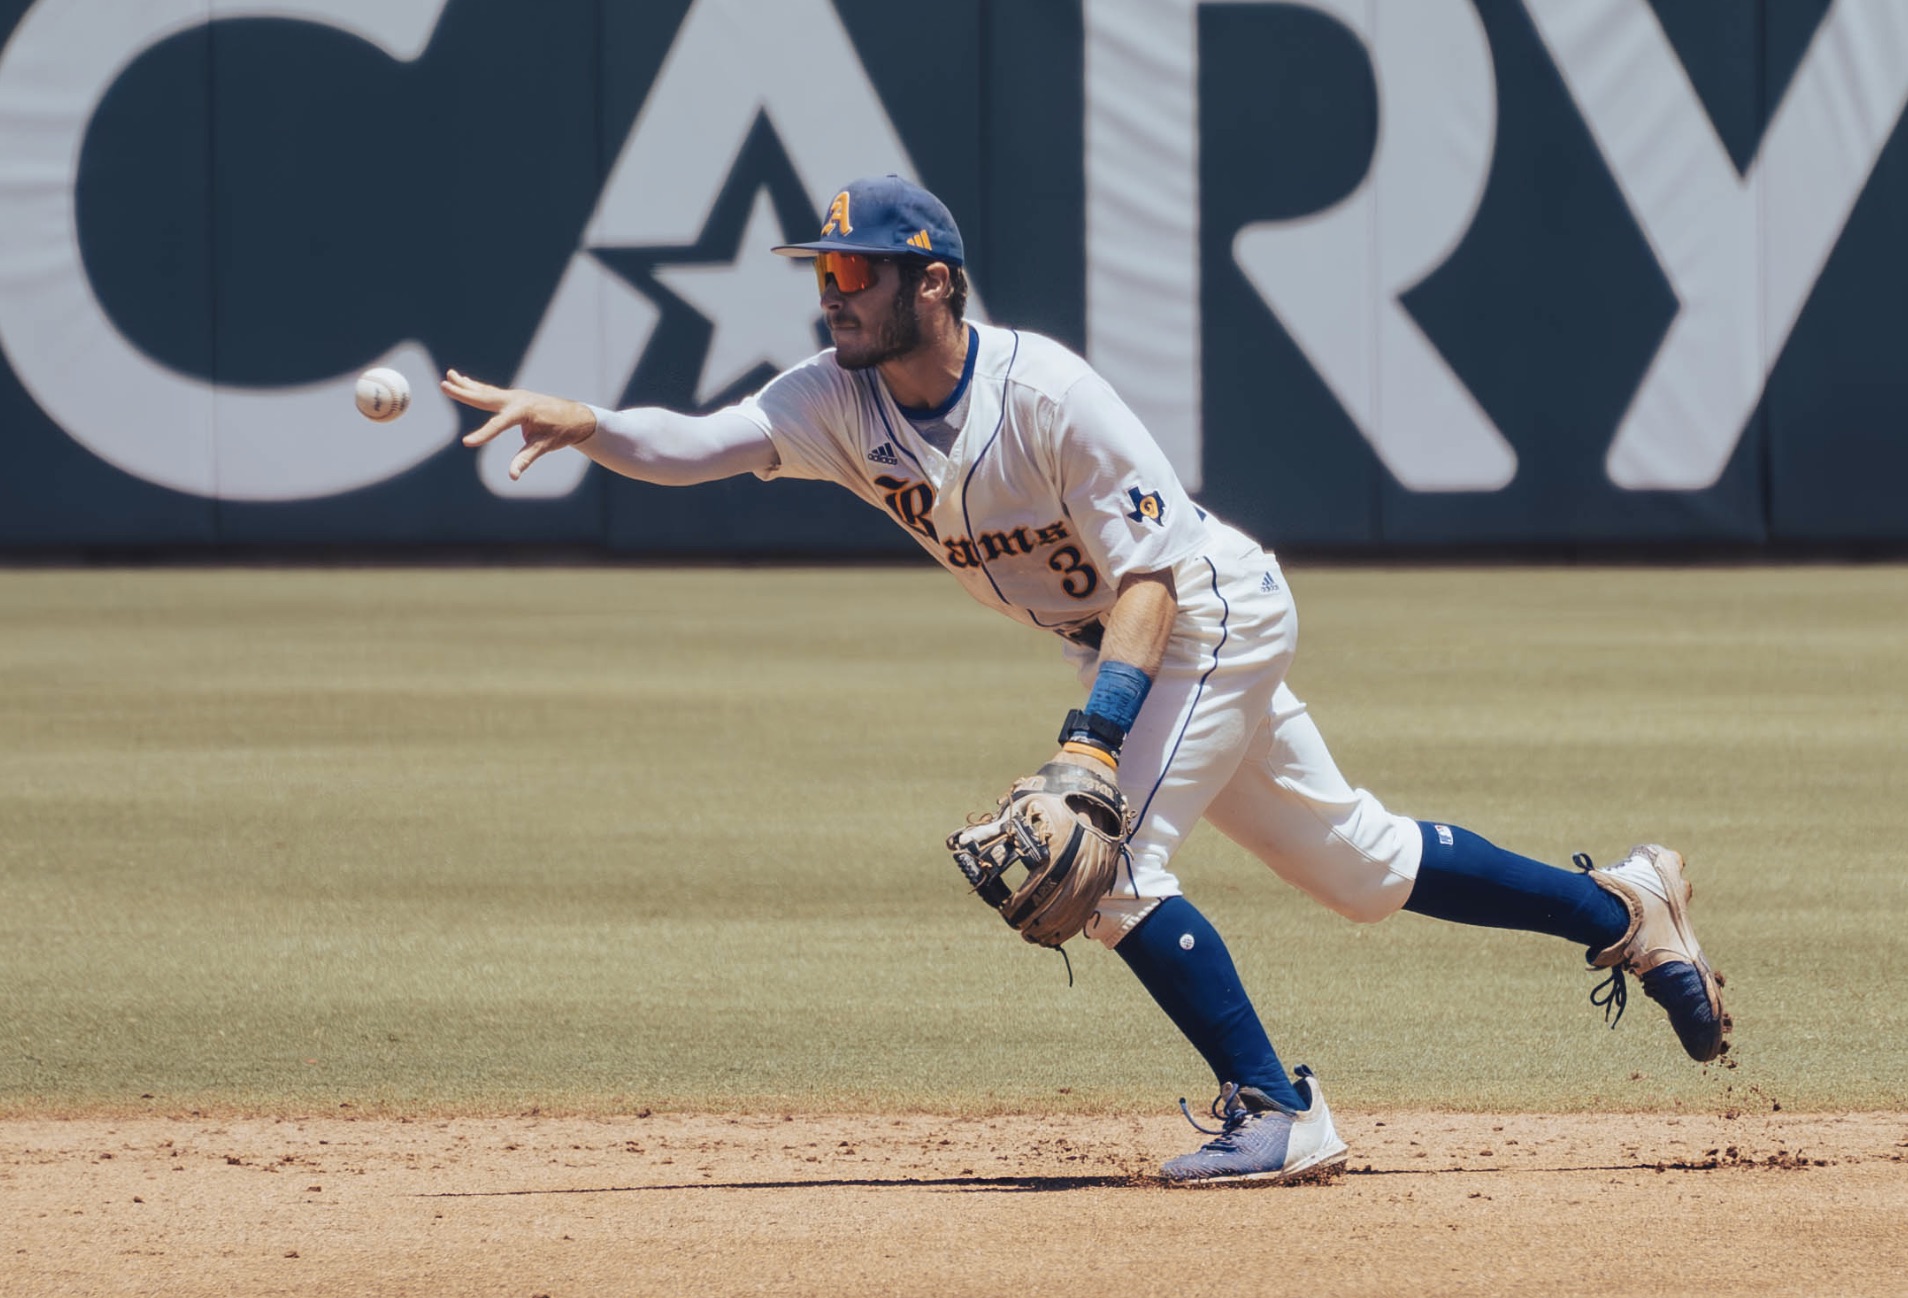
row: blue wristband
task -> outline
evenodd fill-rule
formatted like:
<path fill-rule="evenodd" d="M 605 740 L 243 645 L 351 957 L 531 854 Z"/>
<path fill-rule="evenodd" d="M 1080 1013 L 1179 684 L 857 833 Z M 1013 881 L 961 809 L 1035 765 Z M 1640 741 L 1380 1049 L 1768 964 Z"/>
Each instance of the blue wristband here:
<path fill-rule="evenodd" d="M 1122 733 L 1128 732 L 1136 721 L 1152 682 L 1147 674 L 1135 666 L 1123 662 L 1113 661 L 1101 663 L 1084 711 L 1088 714 L 1116 725 Z"/>

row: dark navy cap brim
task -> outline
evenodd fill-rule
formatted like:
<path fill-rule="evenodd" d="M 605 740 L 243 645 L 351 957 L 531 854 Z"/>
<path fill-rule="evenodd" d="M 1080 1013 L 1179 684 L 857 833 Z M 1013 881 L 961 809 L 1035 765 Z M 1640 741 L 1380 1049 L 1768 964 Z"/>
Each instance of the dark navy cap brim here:
<path fill-rule="evenodd" d="M 823 252 L 842 252 L 894 258 L 906 257 L 924 261 L 941 261 L 958 267 L 964 263 L 962 258 L 905 246 L 864 244 L 846 240 L 825 240 L 816 242 L 775 246 L 770 250 L 782 256 L 795 258 L 812 257 Z"/>

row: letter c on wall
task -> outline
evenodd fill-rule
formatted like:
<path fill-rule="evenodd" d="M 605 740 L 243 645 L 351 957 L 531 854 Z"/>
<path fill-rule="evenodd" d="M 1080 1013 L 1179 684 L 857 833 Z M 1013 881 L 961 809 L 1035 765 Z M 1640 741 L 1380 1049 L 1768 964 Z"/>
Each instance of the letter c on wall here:
<path fill-rule="evenodd" d="M 382 481 L 428 457 L 456 436 L 456 408 L 436 391 L 436 364 L 420 343 L 406 341 L 372 362 L 397 368 L 411 379 L 418 401 L 404 421 L 371 425 L 352 408 L 355 373 L 292 388 L 248 389 L 217 385 L 159 364 L 125 339 L 104 310 L 85 271 L 78 235 L 75 187 L 84 135 L 100 101 L 124 70 L 146 49 L 181 32 L 224 18 L 284 18 L 330 25 L 365 39 L 398 60 L 416 59 L 435 29 L 446 0 L 40 0 L 23 17 L 0 55 L 0 347 L 26 391 L 70 436 L 106 461 L 145 481 L 185 493 L 232 500 L 279 501 L 329 496 Z"/>

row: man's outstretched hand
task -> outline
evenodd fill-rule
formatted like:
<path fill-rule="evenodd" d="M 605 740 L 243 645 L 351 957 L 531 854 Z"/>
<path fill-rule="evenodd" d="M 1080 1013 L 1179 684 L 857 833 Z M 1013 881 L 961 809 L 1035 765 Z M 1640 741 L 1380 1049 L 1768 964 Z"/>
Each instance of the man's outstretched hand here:
<path fill-rule="evenodd" d="M 520 389 L 501 388 L 471 378 L 451 369 L 440 383 L 441 390 L 453 400 L 491 413 L 491 418 L 461 440 L 466 447 L 482 447 L 512 427 L 521 428 L 524 445 L 510 463 L 509 476 L 514 481 L 536 460 L 549 452 L 583 443 L 596 432 L 596 419 L 589 407 L 575 401 Z"/>

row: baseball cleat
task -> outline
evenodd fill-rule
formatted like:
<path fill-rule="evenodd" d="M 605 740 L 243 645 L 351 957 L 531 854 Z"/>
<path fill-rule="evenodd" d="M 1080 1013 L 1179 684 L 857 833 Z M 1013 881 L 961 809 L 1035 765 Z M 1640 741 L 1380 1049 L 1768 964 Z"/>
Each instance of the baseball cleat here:
<path fill-rule="evenodd" d="M 1194 1128 L 1216 1137 L 1197 1151 L 1171 1159 L 1162 1166 L 1162 1175 L 1169 1185 L 1185 1187 L 1244 1182 L 1278 1183 L 1342 1166 L 1349 1149 L 1336 1132 L 1320 1088 L 1310 1069 L 1302 1066 L 1297 1071 L 1297 1086 L 1310 1097 L 1310 1106 L 1304 1110 L 1287 1109 L 1257 1088 L 1225 1083 L 1210 1110 L 1223 1123 L 1219 1129 L 1206 1128 L 1193 1119 L 1184 1099 L 1180 1105 Z"/>
<path fill-rule="evenodd" d="M 1591 967 L 1612 969 L 1611 977 L 1592 992 L 1592 1001 L 1620 1020 L 1627 998 L 1624 971 L 1639 975 L 1645 994 L 1663 1006 L 1685 1051 L 1698 1062 L 1712 1061 L 1725 1052 L 1732 1023 L 1721 1002 L 1722 975 L 1711 969 L 1693 932 L 1687 911 L 1694 890 L 1684 877 L 1684 860 L 1678 852 L 1660 845 L 1638 845 L 1618 864 L 1594 869 L 1583 856 L 1577 861 L 1598 885 L 1624 903 L 1631 917 L 1628 932 L 1610 947 L 1590 954 Z"/>

